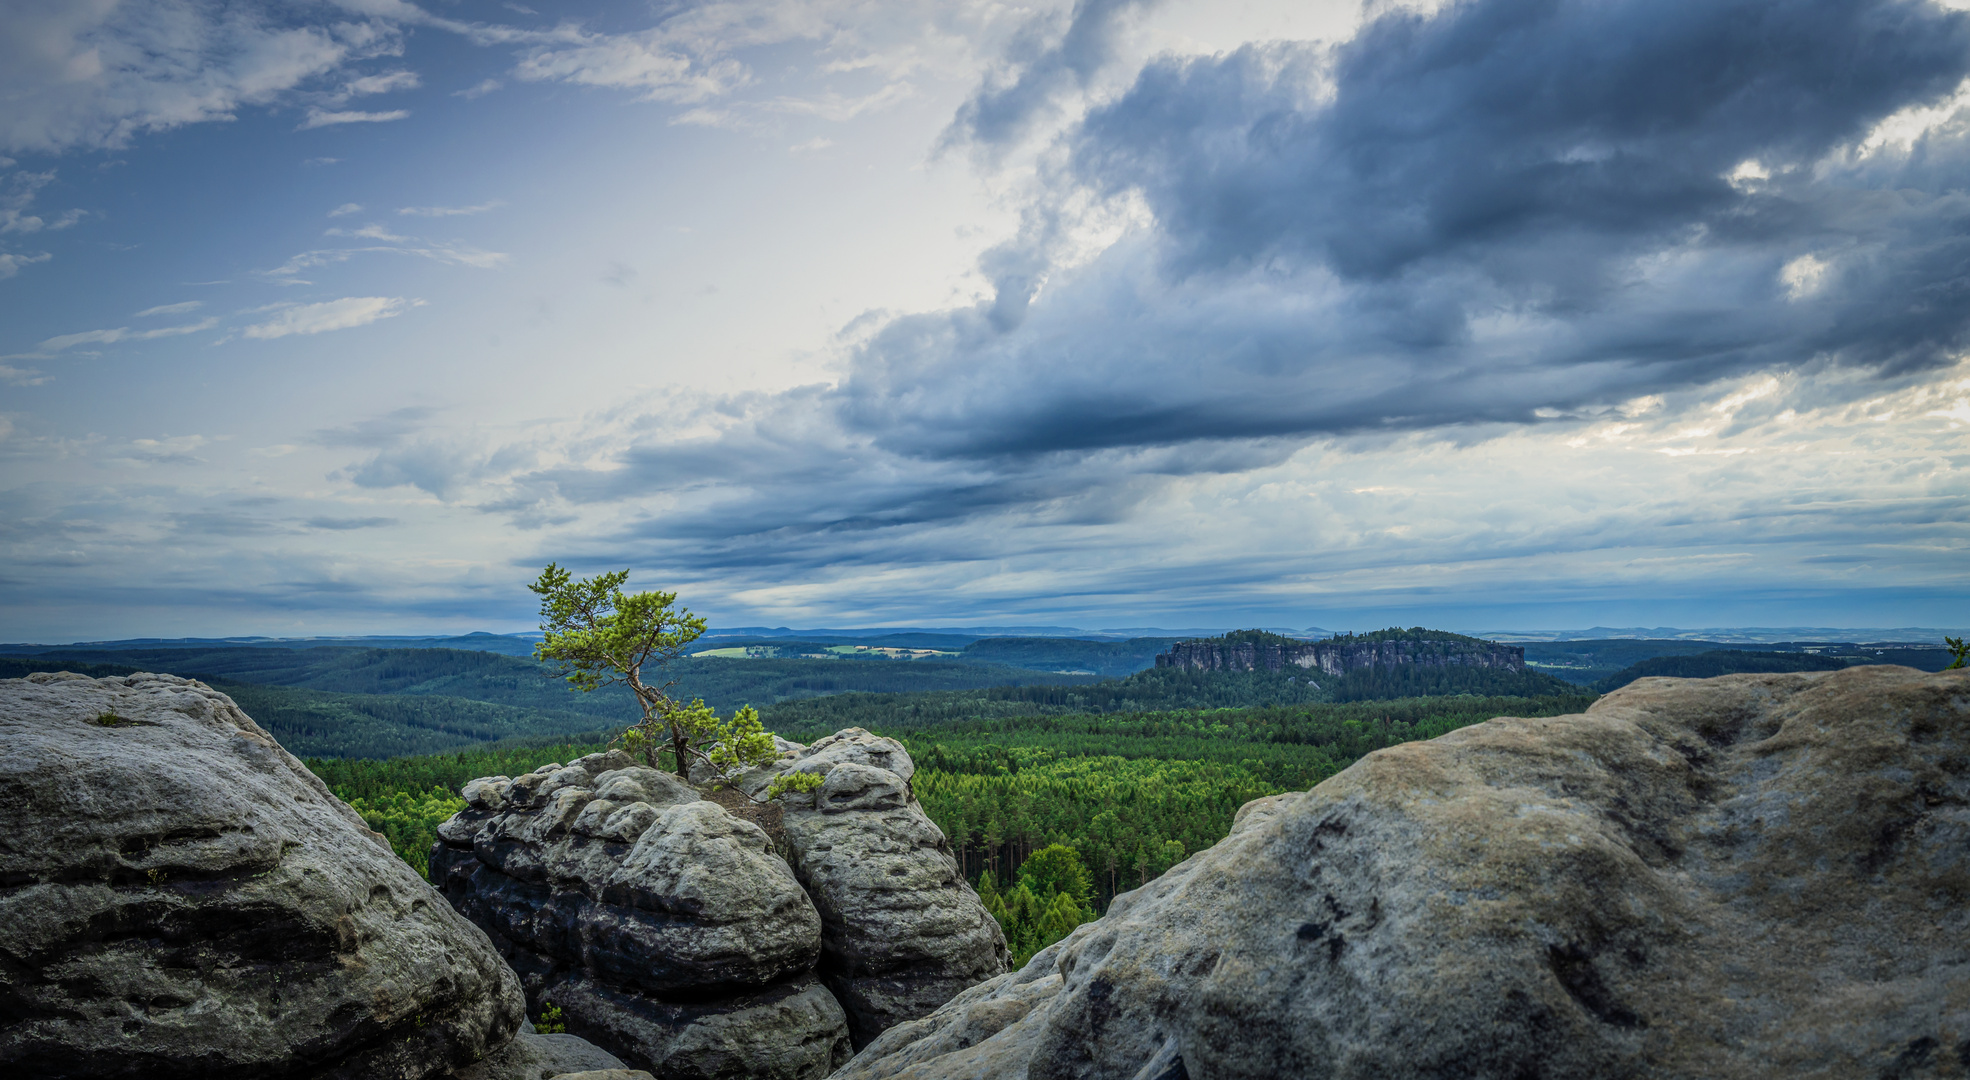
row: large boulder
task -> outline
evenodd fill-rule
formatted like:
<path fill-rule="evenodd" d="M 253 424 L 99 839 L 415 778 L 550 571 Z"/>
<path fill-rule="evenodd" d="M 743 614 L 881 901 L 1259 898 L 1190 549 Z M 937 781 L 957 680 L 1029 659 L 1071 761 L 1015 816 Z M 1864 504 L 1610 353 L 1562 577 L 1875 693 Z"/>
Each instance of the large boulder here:
<path fill-rule="evenodd" d="M 540 1033 L 529 1023 L 523 1023 L 520 1029 L 506 1046 L 474 1064 L 454 1071 L 444 1080 L 546 1080 L 567 1075 L 624 1069 L 623 1062 L 579 1037 L 563 1033 Z"/>
<path fill-rule="evenodd" d="M 1015 973 L 971 989 L 927 1018 L 891 1029 L 837 1074 L 838 1079 L 996 1077 L 1125 1080 L 1293 1077 L 1789 1078 L 1962 1077 L 1970 1068 L 1970 673 L 1867 667 L 1827 673 L 1640 680 L 1570 717 L 1498 720 L 1374 753 L 1307 793 L 1273 797 L 1244 807 L 1229 837 L 1132 894 Z"/>
<path fill-rule="evenodd" d="M 189 1078 L 420 1078 L 467 1066 L 503 1048 L 524 1019 L 520 987 L 483 932 L 455 913 L 350 810 L 225 696 L 196 681 L 149 673 L 98 680 L 62 672 L 0 683 L 0 996 L 0 1072 L 10 1076 Z"/>
<path fill-rule="evenodd" d="M 459 911 L 484 928 L 518 973 L 534 1007 L 559 1006 L 570 1031 L 667 1080 L 752 1077 L 780 1080 L 823 1077 L 847 1057 L 849 1046 L 843 1011 L 810 974 L 821 949 L 820 918 L 792 872 L 759 826 L 737 819 L 674 776 L 641 766 L 618 750 L 514 778 L 488 777 L 465 785 L 468 809 L 441 825 L 431 859 L 431 878 Z"/>
<path fill-rule="evenodd" d="M 784 772 L 810 772 L 822 777 L 821 786 L 811 794 L 786 796 L 782 822 L 794 870 L 819 910 L 822 926 L 821 975 L 847 1013 L 852 1038 L 858 1049 L 895 1024 L 925 1016 L 961 991 L 1006 971 L 1007 950 L 1002 931 L 962 876 L 947 839 L 923 811 L 908 785 L 915 768 L 902 744 L 853 727 L 783 754 L 773 767 L 746 776 L 742 784 L 756 793 Z"/>

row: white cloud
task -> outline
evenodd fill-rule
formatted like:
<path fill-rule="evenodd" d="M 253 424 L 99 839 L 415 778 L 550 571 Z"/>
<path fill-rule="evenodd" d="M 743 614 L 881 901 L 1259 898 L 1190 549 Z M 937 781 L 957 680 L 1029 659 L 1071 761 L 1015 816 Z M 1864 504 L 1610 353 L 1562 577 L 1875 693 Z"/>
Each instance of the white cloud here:
<path fill-rule="evenodd" d="M 51 253 L 42 252 L 34 254 L 0 253 L 0 281 L 15 276 L 23 266 L 46 261 L 52 258 Z"/>
<path fill-rule="evenodd" d="M 1939 129 L 1953 128 L 1960 134 L 1965 126 L 1961 115 L 1970 105 L 1970 79 L 1958 86 L 1951 96 L 1933 104 L 1906 107 L 1881 120 L 1858 144 L 1857 156 L 1865 158 L 1889 149 L 1906 152 L 1928 134 Z"/>
<path fill-rule="evenodd" d="M 0 379 L 14 385 L 40 385 L 49 382 L 51 378 L 36 369 L 26 368 L 17 368 L 0 362 Z"/>
<path fill-rule="evenodd" d="M 412 307 L 423 305 L 424 301 L 385 297 L 348 297 L 337 300 L 310 304 L 298 304 L 284 307 L 270 320 L 243 328 L 241 334 L 248 338 L 266 340 L 295 335 L 310 335 L 329 331 L 358 327 L 398 315 Z"/>
<path fill-rule="evenodd" d="M 13 232 L 24 233 L 63 229 L 73 225 L 85 215 L 84 211 L 72 208 L 51 220 L 26 212 L 40 190 L 55 179 L 56 173 L 52 170 L 41 172 L 14 172 L 6 177 L 4 189 L 0 189 L 0 234 Z"/>
<path fill-rule="evenodd" d="M 143 465 L 174 464 L 204 464 L 203 460 L 192 453 L 210 441 L 205 436 L 192 435 L 151 439 L 145 438 L 132 440 L 117 459 Z"/>
<path fill-rule="evenodd" d="M 502 84 L 498 79 L 488 78 L 469 88 L 453 92 L 453 96 L 472 100 L 493 92 L 501 88 Z"/>
<path fill-rule="evenodd" d="M 284 284 L 309 284 L 298 275 L 314 268 L 346 262 L 358 254 L 373 253 L 399 254 L 428 259 L 447 265 L 460 265 L 483 269 L 495 268 L 507 261 L 509 255 L 448 243 L 426 243 L 415 238 L 396 236 L 380 225 L 373 224 L 354 231 L 328 230 L 329 235 L 360 237 L 384 240 L 383 244 L 349 248 L 318 249 L 299 253 L 280 266 L 270 270 L 258 272 L 260 276 Z"/>
<path fill-rule="evenodd" d="M 0 35 L 0 99 L 9 103 L 0 113 L 0 150 L 43 152 L 124 146 L 137 134 L 232 117 L 242 106 L 270 104 L 309 80 L 394 47 L 395 28 L 377 21 L 340 19 L 314 26 L 281 25 L 271 9 L 245 5 L 217 6 L 192 0 L 147 0 L 142 4 L 95 0 L 15 0 L 6 11 L 7 34 Z"/>
<path fill-rule="evenodd" d="M 404 207 L 397 210 L 397 214 L 432 217 L 468 216 L 486 212 L 504 205 L 501 201 L 496 200 L 477 205 L 458 207 Z"/>
<path fill-rule="evenodd" d="M 193 300 L 171 304 L 155 306 L 135 313 L 133 317 L 142 318 L 170 314 L 184 314 L 195 310 L 204 305 L 202 301 Z"/>
<path fill-rule="evenodd" d="M 404 70 L 390 72 L 356 78 L 345 83 L 341 91 L 330 98 L 337 105 L 354 97 L 414 89 L 420 85 L 420 78 L 415 72 Z"/>
<path fill-rule="evenodd" d="M 389 122 L 409 118 L 409 110 L 400 109 L 378 112 L 356 111 L 331 111 L 318 108 L 310 108 L 303 123 L 297 127 L 297 131 L 329 126 L 356 123 Z"/>
<path fill-rule="evenodd" d="M 1780 270 L 1780 281 L 1786 286 L 1788 297 L 1794 300 L 1802 299 L 1818 291 L 1824 282 L 1831 267 L 1830 263 L 1812 254 L 1806 254 L 1790 260 Z"/>
<path fill-rule="evenodd" d="M 332 210 L 328 214 L 329 217 L 339 217 L 360 212 L 363 208 L 361 204 L 349 202 L 341 205 Z"/>
<path fill-rule="evenodd" d="M 393 234 L 384 225 L 372 223 L 353 230 L 335 228 L 327 229 L 323 235 L 334 236 L 343 236 L 372 239 L 395 243 L 408 242 L 411 238 Z"/>
<path fill-rule="evenodd" d="M 215 318 L 208 318 L 194 324 L 139 330 L 123 327 L 94 330 L 55 336 L 41 342 L 33 353 L 21 354 L 11 358 L 46 358 L 80 345 L 93 344 L 112 344 L 127 341 L 151 340 L 200 332 L 215 327 L 219 321 Z"/>

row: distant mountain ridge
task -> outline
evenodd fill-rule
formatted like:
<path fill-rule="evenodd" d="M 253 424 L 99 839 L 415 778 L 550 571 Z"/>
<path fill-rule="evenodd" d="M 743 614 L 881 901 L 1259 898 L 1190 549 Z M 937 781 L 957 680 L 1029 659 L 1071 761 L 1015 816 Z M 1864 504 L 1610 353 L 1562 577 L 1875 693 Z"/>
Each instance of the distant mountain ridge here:
<path fill-rule="evenodd" d="M 1344 635 L 1317 642 L 1299 641 L 1261 631 L 1238 632 L 1209 639 L 1178 642 L 1155 658 L 1156 668 L 1223 672 L 1281 671 L 1296 667 L 1339 677 L 1356 670 L 1412 664 L 1423 667 L 1474 667 L 1522 673 L 1525 669 L 1525 648 L 1420 627 L 1407 630 L 1389 630 L 1360 635 Z"/>

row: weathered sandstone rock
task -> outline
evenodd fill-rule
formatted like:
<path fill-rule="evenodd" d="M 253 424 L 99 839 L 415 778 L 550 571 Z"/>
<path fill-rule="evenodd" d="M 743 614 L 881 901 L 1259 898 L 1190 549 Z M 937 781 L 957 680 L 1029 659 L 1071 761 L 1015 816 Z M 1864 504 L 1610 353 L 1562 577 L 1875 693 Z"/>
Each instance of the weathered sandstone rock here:
<path fill-rule="evenodd" d="M 734 818 L 674 776 L 641 766 L 617 750 L 514 778 L 481 778 L 464 787 L 468 809 L 441 826 L 431 861 L 431 877 L 460 912 L 485 929 L 519 973 L 531 1002 L 561 1006 L 569 1030 L 664 1078 L 756 1077 L 773 1080 L 824 1076 L 848 1055 L 842 1010 L 810 974 L 821 947 L 819 916 L 792 873 L 757 826 Z"/>
<path fill-rule="evenodd" d="M 448 1080 L 539 1080 L 573 1074 L 589 1074 L 623 1069 L 623 1063 L 612 1055 L 578 1037 L 562 1033 L 540 1034 L 528 1023 L 523 1023 L 511 1042 L 483 1060 L 449 1074 Z"/>
<path fill-rule="evenodd" d="M 525 1017 L 518 982 L 482 932 L 448 908 L 376 834 L 225 696 L 195 681 L 149 673 L 98 680 L 66 673 L 0 681 L 0 1024 L 0 1074 L 25 1077 L 421 1078 L 483 1059 L 506 1043 Z"/>
<path fill-rule="evenodd" d="M 786 796 L 783 823 L 793 867 L 820 912 L 822 931 L 821 975 L 847 1012 L 853 1042 L 860 1047 L 893 1025 L 925 1016 L 962 990 L 1006 971 L 1007 953 L 1002 931 L 963 878 L 946 839 L 920 808 L 908 786 L 915 766 L 901 744 L 853 727 L 783 755 L 773 768 L 752 773 L 742 782 L 749 790 L 763 790 L 772 777 L 787 772 L 811 772 L 823 777 L 822 786 L 809 796 Z"/>
<path fill-rule="evenodd" d="M 1017 1077 L 1152 1080 L 1282 1077 L 1508 1077 L 1704 1080 L 1740 1078 L 1964 1077 L 1970 1070 L 1970 673 L 1867 667 L 1827 673 L 1640 680 L 1577 715 L 1531 720 L 1506 718 L 1372 754 L 1313 790 L 1245 806 L 1229 838 L 1131 894 L 1018 972 L 968 990 L 927 1018 L 889 1030 L 836 1075 L 842 1080 Z"/>

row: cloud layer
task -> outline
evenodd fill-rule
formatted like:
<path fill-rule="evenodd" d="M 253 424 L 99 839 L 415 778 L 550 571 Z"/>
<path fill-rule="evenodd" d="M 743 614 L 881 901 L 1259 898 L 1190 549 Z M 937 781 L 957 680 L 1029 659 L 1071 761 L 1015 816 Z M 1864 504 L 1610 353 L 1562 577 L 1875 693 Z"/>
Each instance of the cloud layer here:
<path fill-rule="evenodd" d="M 1970 311 L 1970 204 L 1959 188 L 1969 142 L 1949 103 L 1970 70 L 1970 18 L 1925 3 L 1482 0 L 1428 14 L 1394 11 L 1339 47 L 1287 42 L 1150 62 L 1126 91 L 1061 132 L 1022 237 L 986 257 L 997 291 L 974 306 L 891 319 L 849 352 L 837 384 L 711 403 L 687 423 L 651 418 L 612 448 L 442 448 L 427 440 L 381 451 L 349 475 L 453 498 L 487 477 L 494 457 L 558 463 L 510 473 L 484 505 L 526 520 L 634 502 L 647 510 L 619 539 L 703 569 L 881 563 L 942 529 L 1144 526 L 1151 508 L 1186 484 L 1279 468 L 1309 447 L 1419 435 L 1468 443 L 1522 426 L 1574 425 L 1771 371 L 1806 378 L 1797 409 L 1821 409 L 1918 385 L 1962 356 Z M 1090 259 L 1076 261 L 1068 238 L 1097 211 L 1136 223 Z M 960 118 L 973 139 L 996 139 L 1009 90 L 988 88 Z"/>
<path fill-rule="evenodd" d="M 1 607 L 61 612 L 81 602 L 476 619 L 514 608 L 514 583 L 549 559 L 659 578 L 728 622 L 1272 622 L 1360 625 L 1320 611 L 1476 628 L 1516 603 L 1613 624 L 1778 621 L 1843 598 L 1887 612 L 1970 599 L 1970 17 L 1928 0 L 1475 0 L 1374 6 L 1344 40 L 1204 45 L 1171 30 L 1166 3 L 1103 0 L 1008 7 L 733 0 L 509 23 L 453 20 L 394 0 L 273 10 L 173 1 L 27 8 L 0 89 L 22 108 L 0 120 L 0 143 L 41 155 L 124 145 L 181 124 L 280 109 L 306 171 L 306 202 L 230 275 L 250 295 L 188 290 L 217 282 L 122 289 L 112 308 L 41 327 L 0 362 L 0 380 L 80 387 L 91 372 L 309 389 L 264 416 L 158 408 L 142 428 L 0 415 L 0 454 L 24 479 L 0 493 Z M 675 333 L 679 315 L 729 305 L 740 323 L 787 318 L 762 281 L 810 252 L 789 251 L 774 231 L 876 190 L 873 128 L 920 133 L 921 168 L 950 169 L 998 200 L 991 225 L 924 216 L 967 239 L 951 287 L 894 304 L 863 265 L 918 240 L 868 228 L 814 234 L 841 286 L 834 338 L 759 377 L 722 370 L 774 359 Z M 70 208 L 53 166 L 0 160 L 0 279 L 110 219 Z M 549 116 L 566 155 L 552 170 L 504 172 L 499 140 L 472 133 L 491 109 Z M 384 156 L 454 117 L 446 159 Z M 439 37 L 478 67 L 438 72 L 411 39 Z M 567 181 L 610 164 L 639 182 L 616 187 Z"/>

